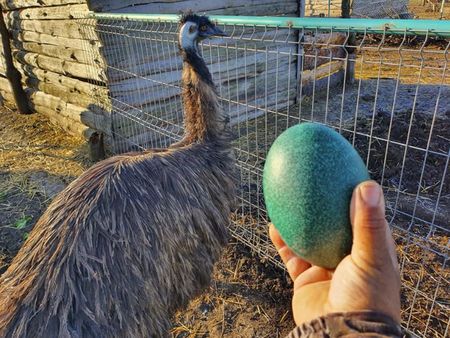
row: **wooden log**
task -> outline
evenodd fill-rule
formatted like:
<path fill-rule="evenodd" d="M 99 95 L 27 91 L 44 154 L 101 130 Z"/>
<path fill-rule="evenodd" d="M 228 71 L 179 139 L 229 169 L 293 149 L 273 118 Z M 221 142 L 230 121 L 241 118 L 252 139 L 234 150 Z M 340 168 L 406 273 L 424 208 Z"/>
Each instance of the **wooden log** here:
<path fill-rule="evenodd" d="M 132 150 L 131 145 L 136 144 L 144 148 L 155 147 L 164 147 L 176 141 L 182 133 L 182 125 L 171 125 L 170 133 L 165 130 L 159 130 L 151 127 L 137 126 L 129 119 L 122 117 L 113 122 L 114 124 L 115 133 L 119 136 L 116 140 L 116 145 L 123 150 Z M 241 108 L 229 112 L 231 116 L 230 121 L 231 125 L 237 125 L 244 122 L 258 117 L 266 113 L 265 109 L 254 109 L 246 107 L 239 107 Z M 278 102 L 277 107 L 278 110 L 283 110 L 294 103 L 294 99 L 288 101 L 286 100 Z M 273 94 L 269 98 L 273 103 L 274 95 Z M 168 126 L 162 126 L 166 129 Z M 273 106 L 268 108 L 273 108 Z"/>
<path fill-rule="evenodd" d="M 183 1 L 175 0 L 168 0 L 163 2 L 159 0 L 97 0 L 94 2 L 92 1 L 90 6 L 93 11 L 105 12 L 106 11 L 128 12 L 134 9 L 137 11 L 155 13 L 176 13 L 190 9 L 199 12 L 207 12 L 213 10 L 230 8 L 235 7 L 249 7 L 256 11 L 260 5 L 277 3 L 272 0 L 248 0 L 244 2 L 239 0 L 211 0 L 201 2 L 197 0 L 187 0 Z M 297 1 L 293 0 L 283 1 L 284 5 L 297 5 Z M 269 15 L 271 11 L 261 14 L 263 15 Z M 255 13 L 254 15 L 259 15 Z"/>
<path fill-rule="evenodd" d="M 12 109 L 16 109 L 16 104 L 15 106 L 14 98 L 11 92 L 5 91 L 4 91 L 0 89 L 0 106 L 3 106 Z"/>
<path fill-rule="evenodd" d="M 38 113 L 46 115 L 52 123 L 59 126 L 71 134 L 77 136 L 83 136 L 84 134 L 89 128 L 81 123 L 61 115 L 57 114 L 51 109 L 46 106 L 34 105 L 34 110 Z"/>
<path fill-rule="evenodd" d="M 306 4 L 306 9 L 311 11 L 312 12 L 317 11 L 321 11 L 325 13 L 323 14 L 327 14 L 328 9 L 331 11 L 336 11 L 340 10 L 341 2 L 332 4 L 329 6 L 328 7 L 328 3 L 324 4 Z"/>
<path fill-rule="evenodd" d="M 86 108 L 77 106 L 66 102 L 60 98 L 40 91 L 35 90 L 30 92 L 30 100 L 34 107 L 39 106 L 47 108 L 54 113 L 51 114 L 62 116 L 78 123 L 104 132 L 110 134 L 111 132 L 109 116 L 99 115 Z"/>
<path fill-rule="evenodd" d="M 171 78 L 170 74 L 181 72 L 182 67 L 182 63 L 179 56 L 175 52 L 170 55 L 172 57 L 163 58 L 159 55 L 154 58 L 144 51 L 141 55 L 137 55 L 131 51 L 130 56 L 125 56 L 120 59 L 114 59 L 114 57 L 106 57 L 107 64 L 112 68 L 108 72 L 108 79 L 112 82 L 122 81 L 134 77 L 136 73 L 140 76 L 154 76 L 164 80 L 166 72 Z M 273 49 L 266 54 L 263 48 L 254 52 L 250 46 L 246 51 L 243 47 L 242 50 L 233 50 L 229 53 L 223 48 L 218 49 L 212 48 L 213 53 L 209 54 L 209 47 L 205 46 L 203 55 L 205 62 L 215 68 L 213 72 L 229 73 L 231 68 L 237 64 L 237 67 L 243 67 L 246 63 L 249 69 L 252 64 L 258 64 L 258 67 L 265 62 L 274 62 L 279 55 Z M 282 47 L 278 49 L 278 53 L 285 53 L 285 57 L 289 57 L 287 55 L 291 50 L 293 59 L 295 53 L 293 47 Z"/>
<path fill-rule="evenodd" d="M 107 21 L 105 26 L 99 21 L 95 28 L 97 35 L 100 40 L 105 41 L 105 50 L 104 55 L 108 55 L 107 50 L 115 48 L 118 49 L 127 47 L 132 48 L 135 46 L 154 46 L 154 54 L 163 56 L 167 51 L 168 46 L 174 47 L 178 48 L 177 24 L 168 24 L 164 33 L 157 31 L 158 23 L 142 22 L 122 20 L 111 22 Z M 246 44 L 255 48 L 262 48 L 279 45 L 288 41 L 296 41 L 297 37 L 288 29 L 279 29 L 259 27 L 238 26 L 234 27 L 226 27 L 226 31 L 231 35 L 227 38 L 219 38 L 209 39 L 204 42 L 203 46 L 213 45 L 218 47 L 222 47 L 227 43 L 232 46 L 235 42 L 240 47 L 245 39 Z M 160 48 L 166 48 L 160 52 Z M 327 34 L 316 34 L 319 36 Z"/>
<path fill-rule="evenodd" d="M 341 9 L 341 3 L 332 3 L 331 6 L 328 6 L 328 3 L 324 4 L 319 4 L 315 3 L 317 4 L 306 4 L 305 7 L 305 16 L 320 16 L 329 17 L 327 16 L 334 17 L 341 17 L 342 10 Z"/>
<path fill-rule="evenodd" d="M 86 0 L 0 0 L 0 4 L 1 4 L 3 8 L 12 9 L 20 9 L 30 7 L 35 7 L 54 6 L 72 4 L 82 4 L 86 2 Z"/>
<path fill-rule="evenodd" d="M 106 82 L 107 78 L 104 72 L 104 68 L 98 65 L 92 64 L 87 65 L 83 64 L 80 64 L 76 62 L 64 61 L 63 67 L 64 73 L 80 78 L 102 82 Z M 48 58 L 46 57 L 41 55 L 41 58 Z"/>
<path fill-rule="evenodd" d="M 324 0 L 306 0 L 305 3 L 306 15 L 308 16 L 313 15 L 317 15 L 318 13 L 322 13 L 327 16 L 328 14 L 328 10 L 330 10 L 332 16 L 340 16 L 341 14 L 341 10 L 342 0 L 330 0 L 332 1 Z M 336 14 L 338 15 L 332 15 L 334 14 L 332 13 Z"/>
<path fill-rule="evenodd" d="M 225 103 L 221 104 L 224 108 L 229 110 L 229 115 L 231 120 L 235 119 L 238 121 L 242 121 L 246 118 L 251 118 L 255 111 L 256 115 L 265 113 L 265 111 L 280 111 L 289 105 L 293 104 L 295 99 L 296 91 L 296 87 L 290 87 L 288 92 L 287 88 L 281 88 L 277 91 L 268 92 L 268 94 L 263 96 L 253 97 L 247 104 L 244 99 L 237 103 L 233 103 L 233 101 L 227 109 Z"/>
<path fill-rule="evenodd" d="M 279 59 L 278 65 L 288 63 L 289 55 L 291 51 L 290 59 L 293 64 L 296 60 L 290 47 L 283 47 L 274 52 L 266 54 L 265 52 L 258 52 L 250 56 L 235 57 L 231 54 L 229 60 L 221 60 L 221 63 L 214 63 L 209 65 L 210 71 L 216 81 L 222 81 L 221 76 L 229 75 L 235 78 L 243 77 L 255 73 L 260 73 L 264 71 L 267 63 L 267 67 L 270 67 Z M 178 84 L 181 74 L 181 68 L 174 70 L 170 70 L 166 72 L 157 72 L 155 64 L 150 63 L 142 66 L 140 69 L 132 68 L 124 68 L 125 72 L 109 69 L 107 74 L 111 88 L 121 87 L 126 90 L 130 90 L 143 87 L 148 88 L 157 87 L 161 83 Z M 148 75 L 149 79 L 140 79 L 136 83 L 135 74 L 132 70 L 135 70 L 139 77 L 144 77 Z M 280 53 L 285 53 L 281 57 Z"/>
<path fill-rule="evenodd" d="M 345 54 L 344 44 L 346 39 L 346 35 L 341 33 L 319 33 L 321 34 L 305 35 L 302 45 L 302 50 L 303 62 L 301 66 L 303 71 L 313 69 L 321 65 L 329 62 L 337 58 L 345 58 L 346 52 Z"/>
<path fill-rule="evenodd" d="M 266 85 L 269 91 L 275 86 L 275 74 L 280 85 L 286 82 L 290 72 L 292 85 L 295 86 L 295 59 L 291 57 L 291 62 L 285 59 L 278 62 L 277 67 L 266 69 L 263 55 L 258 64 L 248 64 L 247 68 L 242 60 L 231 60 L 223 69 L 227 69 L 226 74 L 218 73 L 219 65 L 215 64 L 210 66 L 210 70 L 216 82 L 222 87 L 224 92 L 231 92 L 231 96 L 236 96 L 235 92 L 239 90 L 238 96 L 243 96 L 246 90 L 252 96 L 256 87 L 258 91 L 264 90 Z M 180 92 L 179 86 L 180 72 L 170 72 L 154 79 L 150 77 L 145 79 L 139 78 L 133 78 L 123 81 L 111 82 L 109 87 L 112 96 L 131 105 L 142 105 L 157 100 L 165 100 L 169 99 Z M 268 68 L 274 63 L 273 62 L 266 64 Z M 167 88 L 166 83 L 172 86 Z M 267 77 L 267 85 L 265 82 Z"/>
<path fill-rule="evenodd" d="M 114 36 L 106 41 L 102 51 L 107 63 L 111 67 L 108 72 L 108 79 L 113 82 L 125 80 L 139 74 L 139 76 L 155 75 L 163 80 L 165 72 L 181 71 L 182 66 L 176 42 L 162 42 L 156 37 L 152 38 L 152 34 L 148 33 L 146 37 L 151 43 L 134 42 L 127 38 Z M 231 39 L 222 40 L 216 39 L 202 45 L 203 56 L 207 64 L 222 62 L 218 67 L 223 71 L 230 68 L 228 59 L 236 59 L 243 64 L 248 60 L 248 64 L 254 62 L 255 55 L 259 63 L 265 58 L 266 48 L 268 52 L 267 62 L 272 62 L 280 53 L 295 53 L 296 46 L 284 43 L 269 41 L 273 38 L 292 41 L 295 37 L 287 34 L 287 30 L 258 32 L 251 37 L 256 41 L 247 41 L 245 46 L 240 40 L 235 42 Z M 265 41 L 258 41 L 264 34 Z M 245 35 L 250 36 L 248 31 Z"/>
<path fill-rule="evenodd" d="M 320 66 L 315 69 L 309 70 L 304 70 L 301 74 L 301 80 L 302 86 L 306 86 L 310 83 L 332 75 L 337 72 L 341 71 L 345 66 L 345 61 L 334 61 L 324 64 Z"/>
<path fill-rule="evenodd" d="M 105 12 L 113 10 L 117 10 L 123 8 L 156 2 L 161 0 L 97 0 L 91 1 L 90 8 L 91 10 L 99 12 Z M 164 2 L 171 3 L 176 3 L 181 0 L 167 0 Z"/>
<path fill-rule="evenodd" d="M 286 80 L 276 86 L 274 82 L 267 86 L 267 93 L 266 95 L 264 83 L 259 79 L 246 88 L 243 84 L 239 92 L 235 91 L 229 96 L 224 97 L 222 103 L 224 107 L 228 107 L 233 106 L 238 113 L 247 109 L 252 109 L 251 106 L 261 107 L 261 109 L 268 108 L 275 106 L 280 102 L 284 100 L 294 100 L 297 87 L 294 77 L 289 85 Z M 167 114 L 173 114 L 177 111 L 182 111 L 180 96 L 178 95 L 166 100 L 162 99 L 156 100 L 151 97 L 118 97 L 118 99 L 113 101 L 113 110 L 123 102 L 126 105 L 125 110 L 129 107 L 139 107 L 146 112 L 164 112 Z M 227 87 L 222 92 L 228 93 Z M 247 96 L 245 93 L 247 90 Z"/>
<path fill-rule="evenodd" d="M 80 64 L 76 62 L 62 60 L 52 57 L 24 51 L 19 51 L 15 53 L 16 60 L 25 65 L 30 65 L 34 67 L 39 68 L 61 74 L 74 76 L 80 78 L 102 82 L 105 82 L 106 77 L 102 68 L 92 65 Z"/>
<path fill-rule="evenodd" d="M 100 67 L 104 68 L 104 62 L 98 50 L 94 48 L 89 53 L 80 49 L 78 49 L 67 47 L 51 45 L 33 42 L 17 42 L 16 40 L 15 46 L 17 49 L 53 57 L 57 57 L 60 59 L 89 65 L 92 64 L 98 65 Z"/>
<path fill-rule="evenodd" d="M 32 89 L 33 90 L 27 89 L 27 95 L 33 107 L 37 105 L 40 106 L 45 106 L 55 111 L 76 121 L 84 124 L 96 129 L 104 131 L 106 133 L 110 134 L 110 122 L 109 113 L 101 109 L 95 104 L 90 104 L 85 107 L 72 104 L 67 102 L 64 97 L 52 95 L 43 91 Z M 0 76 L 0 87 L 3 92 L 9 94 L 5 95 L 9 101 L 13 98 L 11 89 L 9 83 L 6 78 Z M 75 97 L 78 95 L 71 95 Z M 77 101 L 77 99 L 72 100 L 73 101 Z"/>
<path fill-rule="evenodd" d="M 68 103 L 74 104 L 81 107 L 89 107 L 97 104 L 96 98 L 87 95 L 82 93 L 76 92 L 65 86 L 55 84 L 51 83 L 47 83 L 39 80 L 33 77 L 29 77 L 26 81 L 28 87 L 36 89 L 54 96 L 56 96 Z"/>
<path fill-rule="evenodd" d="M 257 4 L 253 6 L 248 6 L 241 1 L 243 5 L 238 7 L 227 7 L 224 5 L 225 1 L 219 0 L 200 2 L 192 0 L 174 3 L 170 3 L 162 2 L 138 6 L 134 6 L 110 11 L 113 12 L 136 13 L 175 13 L 192 9 L 205 14 L 210 15 L 270 15 L 274 16 L 281 15 L 286 15 L 297 16 L 298 4 L 296 1 L 282 2 L 273 0 L 269 3 Z M 210 9 L 202 9 L 209 3 L 214 3 L 216 4 L 215 8 L 211 6 Z"/>
<path fill-rule="evenodd" d="M 230 8 L 223 8 L 215 10 L 207 11 L 206 14 L 211 15 L 235 15 L 250 16 L 254 15 L 261 16 L 267 15 L 276 16 L 286 15 L 293 16 L 297 16 L 298 7 L 298 3 L 292 2 L 287 3 L 283 1 L 273 2 L 273 3 L 258 5 L 252 6 L 254 7 L 245 6 Z"/>
<path fill-rule="evenodd" d="M 0 92 L 4 100 L 8 101 L 11 105 L 15 107 L 15 103 L 14 98 L 12 94 L 12 91 L 8 90 L 9 89 L 3 90 L 6 88 L 0 88 Z"/>
<path fill-rule="evenodd" d="M 76 20 L 19 20 L 16 18 L 9 18 L 10 20 L 8 24 L 9 28 L 14 30 L 21 31 L 27 31 L 41 33 L 53 36 L 68 38 L 82 39 L 86 39 L 86 33 L 83 28 L 82 23 Z"/>
<path fill-rule="evenodd" d="M 329 12 L 328 11 L 327 9 L 319 10 L 315 9 L 313 10 L 308 13 L 307 11 L 307 16 L 314 17 L 327 17 L 329 13 L 329 16 L 330 14 L 330 17 L 340 17 L 341 15 L 341 10 L 332 10 Z"/>
<path fill-rule="evenodd" d="M 115 100 L 113 110 L 117 111 L 113 122 L 115 131 L 120 133 L 121 136 L 126 138 L 134 135 L 139 130 L 151 128 L 166 130 L 177 125 L 181 127 L 182 123 L 182 111 L 181 96 L 176 96 L 172 101 L 152 102 L 142 105 L 131 106 Z M 296 95 L 296 87 L 292 83 L 288 88 L 287 84 L 280 84 L 276 92 L 274 88 L 263 95 L 255 96 L 251 93 L 245 98 L 244 96 L 239 99 L 235 97 L 230 98 L 226 97 L 219 99 L 223 109 L 227 111 L 233 124 L 264 114 L 267 110 L 272 111 L 276 109 L 279 111 L 294 103 Z M 136 125 L 136 119 L 148 127 Z M 178 131 L 173 129 L 175 133 Z"/>
<path fill-rule="evenodd" d="M 43 93 L 36 95 L 36 92 L 27 90 L 27 94 L 29 95 L 29 100 L 33 111 L 39 113 L 45 114 L 50 120 L 72 134 L 80 136 L 88 127 L 81 122 L 81 117 L 74 119 L 75 114 L 69 114 L 71 111 L 63 110 L 61 115 L 61 109 L 57 103 L 57 98 L 52 98 L 49 95 L 46 100 L 42 98 Z M 3 81 L 0 76 L 0 82 L 1 86 L 0 93 L 1 98 L 0 103 L 11 108 L 15 108 L 14 99 L 12 93 L 9 91 L 4 91 Z"/>
<path fill-rule="evenodd" d="M 28 79 L 25 81 L 32 81 L 32 83 L 36 83 L 36 81 L 66 88 L 64 90 L 74 94 L 75 95 L 80 94 L 83 96 L 88 96 L 97 101 L 107 102 L 108 98 L 108 90 L 106 87 L 86 82 L 63 75 L 49 71 L 40 69 L 27 64 L 27 65 L 20 64 L 19 71 Z"/>
<path fill-rule="evenodd" d="M 16 108 L 14 97 L 12 93 L 12 89 L 9 82 L 7 78 L 0 76 L 0 105 L 5 106 L 9 108 L 14 109 Z"/>
<path fill-rule="evenodd" d="M 95 40 L 87 40 L 54 36 L 42 33 L 26 31 L 11 30 L 14 39 L 25 42 L 35 42 L 45 44 L 84 50 L 85 51 L 95 50 L 101 47 L 100 42 Z"/>
<path fill-rule="evenodd" d="M 6 91 L 12 93 L 12 89 L 10 84 L 7 78 L 2 76 L 0 76 L 0 90 Z"/>
<path fill-rule="evenodd" d="M 7 14 L 10 20 L 18 19 L 23 20 L 45 20 L 66 19 L 85 18 L 89 11 L 87 4 L 83 4 L 70 4 L 61 6 L 39 7 L 32 7 L 19 10 L 12 11 Z"/>

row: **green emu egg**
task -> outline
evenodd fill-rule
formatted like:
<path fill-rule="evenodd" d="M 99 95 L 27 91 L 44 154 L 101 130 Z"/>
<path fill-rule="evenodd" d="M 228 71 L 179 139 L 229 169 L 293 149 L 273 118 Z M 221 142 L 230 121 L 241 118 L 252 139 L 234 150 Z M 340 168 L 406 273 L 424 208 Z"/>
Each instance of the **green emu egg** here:
<path fill-rule="evenodd" d="M 263 177 L 263 189 L 268 215 L 285 242 L 296 254 L 312 264 L 327 268 L 335 268 L 342 259 L 351 252 L 352 234 L 349 212 L 353 189 L 360 183 L 369 179 L 367 168 L 357 152 L 347 140 L 334 130 L 317 123 L 302 123 L 286 130 L 274 142 L 267 156 Z"/>

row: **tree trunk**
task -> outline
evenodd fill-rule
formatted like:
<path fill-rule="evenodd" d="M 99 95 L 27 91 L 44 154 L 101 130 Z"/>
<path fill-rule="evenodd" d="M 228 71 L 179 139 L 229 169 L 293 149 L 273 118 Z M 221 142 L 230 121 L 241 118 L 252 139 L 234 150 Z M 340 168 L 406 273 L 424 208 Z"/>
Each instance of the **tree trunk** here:
<path fill-rule="evenodd" d="M 27 97 L 22 87 L 21 78 L 21 74 L 14 66 L 10 43 L 9 33 L 6 26 L 3 15 L 3 10 L 0 4 L 0 33 L 2 41 L 3 47 L 3 51 L 5 59 L 6 71 L 6 76 L 10 83 L 12 89 L 15 102 L 19 113 L 24 114 L 28 114 L 32 113 L 32 112 L 29 106 Z"/>

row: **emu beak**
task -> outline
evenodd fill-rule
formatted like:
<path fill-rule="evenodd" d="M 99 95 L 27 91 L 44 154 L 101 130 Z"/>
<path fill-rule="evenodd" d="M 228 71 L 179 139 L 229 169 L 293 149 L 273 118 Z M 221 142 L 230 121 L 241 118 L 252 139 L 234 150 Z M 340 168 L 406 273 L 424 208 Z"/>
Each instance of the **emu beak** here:
<path fill-rule="evenodd" d="M 215 30 L 215 34 L 213 35 L 220 36 L 229 36 L 219 28 L 216 25 Z"/>
<path fill-rule="evenodd" d="M 219 28 L 216 26 L 212 26 L 214 27 L 209 27 L 208 31 L 208 35 L 213 36 L 229 36 Z"/>

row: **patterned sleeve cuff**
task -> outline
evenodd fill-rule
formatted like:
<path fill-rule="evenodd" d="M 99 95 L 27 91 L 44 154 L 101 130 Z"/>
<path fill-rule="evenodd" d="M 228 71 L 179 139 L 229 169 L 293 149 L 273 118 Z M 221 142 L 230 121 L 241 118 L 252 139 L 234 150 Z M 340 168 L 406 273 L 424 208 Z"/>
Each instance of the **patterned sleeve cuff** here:
<path fill-rule="evenodd" d="M 333 313 L 323 317 L 320 317 L 308 323 L 305 323 L 295 328 L 286 338 L 311 338 L 340 337 L 345 338 L 368 337 L 378 338 L 391 337 L 393 338 L 408 337 L 402 330 L 400 326 L 390 317 L 378 312 L 368 311 L 358 311 L 360 312 Z"/>

